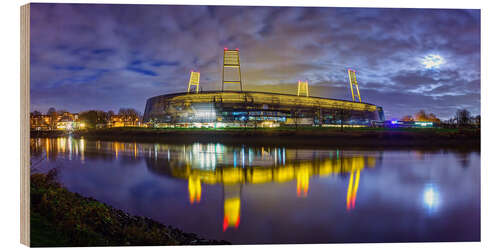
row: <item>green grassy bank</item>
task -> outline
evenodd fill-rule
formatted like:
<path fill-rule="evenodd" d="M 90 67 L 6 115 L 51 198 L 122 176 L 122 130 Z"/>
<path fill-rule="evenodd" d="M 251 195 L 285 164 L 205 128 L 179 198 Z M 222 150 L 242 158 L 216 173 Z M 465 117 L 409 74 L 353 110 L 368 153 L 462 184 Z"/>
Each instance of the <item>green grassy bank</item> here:
<path fill-rule="evenodd" d="M 370 128 L 327 128 L 268 128 L 246 129 L 184 129 L 178 128 L 172 129 L 136 128 L 109 128 L 103 129 L 77 131 L 71 134 L 75 137 L 82 137 L 93 140 L 135 142 L 191 143 L 196 142 L 204 143 L 251 144 L 299 146 L 355 146 L 378 147 L 410 147 L 417 146 L 426 147 L 430 146 L 439 147 L 457 147 L 480 148 L 480 129 L 446 129 L 436 128 L 420 129 L 416 128 L 398 129 Z"/>
<path fill-rule="evenodd" d="M 31 247 L 89 246 L 168 245 L 228 244 L 228 242 L 201 239 L 197 235 L 182 232 L 181 230 L 166 226 L 150 219 L 144 217 L 132 216 L 120 210 L 111 207 L 92 198 L 83 197 L 79 194 L 70 192 L 56 181 L 57 172 L 53 170 L 46 174 L 31 174 L 31 208 L 30 212 L 31 232 Z"/>

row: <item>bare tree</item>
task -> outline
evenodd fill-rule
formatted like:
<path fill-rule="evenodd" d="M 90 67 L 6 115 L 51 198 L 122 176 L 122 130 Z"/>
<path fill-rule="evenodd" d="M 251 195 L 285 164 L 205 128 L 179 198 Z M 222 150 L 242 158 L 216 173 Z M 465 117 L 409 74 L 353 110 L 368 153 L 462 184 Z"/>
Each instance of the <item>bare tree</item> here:
<path fill-rule="evenodd" d="M 86 122 L 85 123 L 86 127 L 92 128 L 96 128 L 98 124 L 102 124 L 106 123 L 106 114 L 104 111 L 92 110 L 88 110 L 90 111 L 85 111 L 80 113 L 79 117 L 80 121 Z"/>
<path fill-rule="evenodd" d="M 56 113 L 56 109 L 54 107 L 50 107 L 47 112 L 46 114 L 48 115 L 52 115 L 52 114 Z"/>
<path fill-rule="evenodd" d="M 110 110 L 106 112 L 106 119 L 107 121 L 111 121 L 112 116 L 114 116 L 114 111 Z"/>
<path fill-rule="evenodd" d="M 475 124 L 477 127 L 478 128 L 480 128 L 481 122 L 481 117 L 482 116 L 478 115 L 474 118 Z"/>
<path fill-rule="evenodd" d="M 466 109 L 460 109 L 456 111 L 455 119 L 456 119 L 458 127 L 464 127 L 471 124 L 471 116 L 470 112 Z"/>
<path fill-rule="evenodd" d="M 435 123 L 439 123 L 442 121 L 438 118 L 437 118 L 435 114 L 431 113 L 428 115 L 428 120 Z"/>
<path fill-rule="evenodd" d="M 49 127 L 51 130 L 54 130 L 56 127 L 58 115 L 56 109 L 52 107 L 48 109 L 47 114 L 50 118 Z"/>
<path fill-rule="evenodd" d="M 418 111 L 415 115 L 415 120 L 418 121 L 428 121 L 428 117 L 425 111 L 423 110 Z"/>
<path fill-rule="evenodd" d="M 403 117 L 402 120 L 403 121 L 414 121 L 413 117 L 411 115 L 407 115 Z"/>
<path fill-rule="evenodd" d="M 130 123 L 135 124 L 135 122 L 139 120 L 140 116 L 140 114 L 137 110 L 130 108 L 120 108 L 118 112 L 118 115 L 123 116 L 121 117 L 125 120 L 123 121 Z"/>

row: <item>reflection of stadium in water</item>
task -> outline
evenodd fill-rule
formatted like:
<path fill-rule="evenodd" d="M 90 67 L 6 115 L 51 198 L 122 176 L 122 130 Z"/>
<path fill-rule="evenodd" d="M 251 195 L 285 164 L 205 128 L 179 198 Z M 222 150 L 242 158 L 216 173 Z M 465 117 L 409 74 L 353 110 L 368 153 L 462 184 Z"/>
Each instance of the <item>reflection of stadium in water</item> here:
<path fill-rule="evenodd" d="M 326 177 L 334 175 L 348 175 L 349 181 L 346 198 L 346 210 L 354 209 L 361 171 L 366 167 L 374 167 L 380 154 L 375 151 L 349 151 L 337 150 L 297 149 L 281 147 L 229 146 L 218 144 L 204 144 L 196 143 L 188 145 L 150 144 L 92 141 L 81 139 L 74 139 L 70 137 L 53 139 L 31 139 L 31 150 L 33 156 L 45 156 L 49 161 L 53 161 L 62 156 L 84 162 L 86 158 L 97 158 L 106 159 L 111 158 L 126 157 L 132 160 L 139 160 L 144 158 L 149 169 L 156 174 L 187 180 L 187 186 L 190 204 L 200 203 L 203 191 L 202 184 L 217 185 L 223 185 L 224 205 L 224 213 L 223 226 L 224 231 L 229 227 L 239 227 L 241 205 L 240 196 L 243 185 L 250 184 L 296 182 L 297 197 L 307 197 L 309 190 L 309 179 L 315 177 Z"/>
<path fill-rule="evenodd" d="M 238 228 L 240 220 L 240 210 L 241 206 L 240 195 L 244 184 L 258 184 L 272 182 L 280 183 L 295 181 L 297 188 L 297 197 L 307 197 L 309 190 L 309 180 L 313 177 L 327 177 L 333 175 L 349 175 L 349 183 L 346 200 L 346 210 L 354 209 L 360 177 L 360 172 L 366 167 L 374 167 L 376 163 L 376 155 L 372 152 L 347 152 L 339 150 L 321 150 L 291 149 L 280 147 L 235 147 L 218 144 L 198 144 L 170 147 L 167 151 L 167 158 L 147 158 L 147 165 L 153 171 L 177 178 L 186 179 L 190 203 L 195 204 L 200 202 L 202 194 L 202 184 L 222 184 L 224 189 L 224 215 L 223 228 L 224 232 L 228 227 Z"/>
<path fill-rule="evenodd" d="M 64 138 L 31 138 L 31 172 L 46 172 L 53 168 L 60 168 L 60 180 L 70 191 L 99 200 L 135 215 L 143 216 L 199 234 L 207 238 L 222 239 L 241 244 L 256 243 L 323 243 L 358 242 L 480 240 L 480 152 L 452 148 L 448 149 L 425 148 L 413 149 L 348 149 L 294 148 L 289 147 L 206 144 L 174 145 L 170 144 L 107 142 L 68 137 Z"/>

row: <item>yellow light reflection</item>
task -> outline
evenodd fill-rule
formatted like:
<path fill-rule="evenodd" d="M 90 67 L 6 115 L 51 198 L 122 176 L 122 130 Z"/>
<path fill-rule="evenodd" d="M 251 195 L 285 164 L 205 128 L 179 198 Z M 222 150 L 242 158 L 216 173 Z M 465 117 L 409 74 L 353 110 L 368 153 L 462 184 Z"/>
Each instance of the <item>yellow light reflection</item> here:
<path fill-rule="evenodd" d="M 308 193 L 309 185 L 309 175 L 310 177 L 309 170 L 311 169 L 312 165 L 302 163 L 300 167 L 297 172 L 297 197 L 307 197 Z"/>
<path fill-rule="evenodd" d="M 296 181 L 296 197 L 305 197 L 309 196 L 310 179 L 315 176 L 325 177 L 345 173 L 350 173 L 349 183 L 347 189 L 346 206 L 348 211 L 355 208 L 361 173 L 366 166 L 375 168 L 376 162 L 376 157 L 368 155 L 339 154 L 339 152 L 332 152 L 311 158 L 307 153 L 287 149 L 287 161 L 282 162 L 278 165 L 274 164 L 276 150 L 271 148 L 248 149 L 248 152 L 252 152 L 253 164 L 245 167 L 241 164 L 243 155 L 238 153 L 239 159 L 234 160 L 235 156 L 229 159 L 219 158 L 218 152 L 224 150 L 216 145 L 195 144 L 191 147 L 179 148 L 180 157 L 170 158 L 169 162 L 179 160 L 179 164 L 171 164 L 170 175 L 188 180 L 189 200 L 191 204 L 199 203 L 201 198 L 201 184 L 222 184 L 224 188 L 224 217 L 223 226 L 224 232 L 230 227 L 238 227 L 240 219 L 240 196 L 237 191 L 241 184 L 256 184 L 273 182 L 280 183 L 291 181 Z M 154 147 L 159 154 L 167 149 Z M 233 152 L 240 152 L 239 148 Z M 236 155 L 229 152 L 227 155 Z M 229 148 L 225 151 L 231 152 Z M 203 157 L 203 164 L 200 162 Z M 212 163 L 210 158 L 214 159 Z"/>
<path fill-rule="evenodd" d="M 118 158 L 119 150 L 118 144 L 117 142 L 113 142 L 113 147 L 115 152 L 115 156 L 116 160 Z"/>
<path fill-rule="evenodd" d="M 295 172 L 293 167 L 279 167 L 281 168 L 276 168 L 274 172 L 276 182 L 287 182 L 293 180 L 295 175 Z"/>
<path fill-rule="evenodd" d="M 201 187 L 201 182 L 200 178 L 196 177 L 189 177 L 188 182 L 188 187 L 190 202 L 192 204 L 196 202 L 197 203 L 199 203 L 201 199 L 202 188 Z"/>
<path fill-rule="evenodd" d="M 354 185 L 353 187 L 354 172 L 351 172 L 347 195 L 346 204 L 347 202 L 347 209 L 348 211 L 352 209 L 354 209 L 355 205 L 357 192 L 359 184 L 360 174 L 360 169 L 356 170 L 356 175 Z"/>
<path fill-rule="evenodd" d="M 47 137 L 45 140 L 45 147 L 47 160 L 49 160 L 50 156 L 50 147 L 49 140 Z"/>
<path fill-rule="evenodd" d="M 240 208 L 241 204 L 240 199 L 239 197 L 232 197 L 234 198 L 229 198 L 224 201 L 224 212 L 223 227 L 223 231 L 226 231 L 228 227 L 233 227 L 237 228 L 239 227 L 240 219 Z"/>
<path fill-rule="evenodd" d="M 85 141 L 82 137 L 82 139 L 80 139 L 80 146 L 79 144 L 81 155 L 81 161 L 83 162 L 85 159 Z"/>
<path fill-rule="evenodd" d="M 272 169 L 268 168 L 264 169 L 265 168 L 254 168 L 247 174 L 248 176 L 249 182 L 254 184 L 265 183 L 272 181 L 273 178 Z"/>
<path fill-rule="evenodd" d="M 226 168 L 222 170 L 222 176 L 224 185 L 225 184 L 232 184 L 241 183 L 244 179 L 243 169 L 239 168 Z"/>

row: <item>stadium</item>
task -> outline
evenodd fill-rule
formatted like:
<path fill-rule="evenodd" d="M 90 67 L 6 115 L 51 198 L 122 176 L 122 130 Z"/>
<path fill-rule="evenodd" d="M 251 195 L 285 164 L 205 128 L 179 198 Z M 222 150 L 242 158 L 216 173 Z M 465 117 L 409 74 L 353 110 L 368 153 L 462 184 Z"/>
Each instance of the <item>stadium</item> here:
<path fill-rule="evenodd" d="M 270 127 L 293 126 L 369 126 L 375 122 L 384 121 L 384 113 L 382 107 L 362 102 L 359 92 L 354 70 L 348 69 L 352 97 L 352 101 L 309 96 L 308 81 L 298 81 L 297 95 L 263 92 L 243 91 L 241 77 L 239 59 L 239 50 L 230 50 L 224 49 L 224 63 L 222 73 L 222 91 L 199 91 L 200 72 L 192 72 L 188 86 L 188 92 L 168 94 L 152 97 L 147 100 L 143 118 L 143 122 L 156 127 L 211 127 L 215 128 L 228 127 Z M 239 84 L 240 90 L 223 91 L 226 84 Z M 232 75 L 233 79 L 227 79 Z M 354 85 L 356 92 L 352 89 Z"/>

